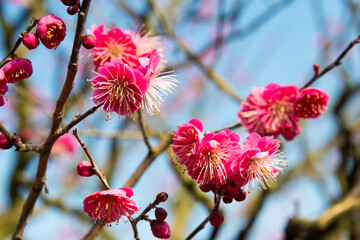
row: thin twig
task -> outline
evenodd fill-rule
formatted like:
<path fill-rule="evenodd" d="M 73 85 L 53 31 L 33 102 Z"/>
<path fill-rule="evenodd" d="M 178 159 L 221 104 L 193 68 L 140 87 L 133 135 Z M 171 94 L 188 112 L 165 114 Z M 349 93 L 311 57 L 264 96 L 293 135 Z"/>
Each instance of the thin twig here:
<path fill-rule="evenodd" d="M 140 126 L 144 141 L 150 153 L 151 151 L 152 153 L 152 147 L 149 141 L 149 139 L 146 131 L 145 128 L 144 120 L 142 114 L 141 110 L 139 110 L 138 113 L 139 118 L 139 122 Z"/>
<path fill-rule="evenodd" d="M 219 132 L 227 129 L 231 130 L 239 127 L 242 127 L 242 123 L 240 122 L 237 123 L 232 125 L 228 127 L 218 130 L 214 131 L 214 133 L 218 133 Z"/>
<path fill-rule="evenodd" d="M 343 52 L 336 58 L 334 62 L 333 62 L 325 68 L 320 72 L 314 75 L 312 79 L 301 88 L 302 89 L 303 89 L 309 86 L 329 71 L 336 67 L 340 66 L 342 63 L 341 61 L 346 55 L 356 44 L 360 43 L 360 37 L 359 35 L 356 39 L 349 43 L 349 44 Z"/>
<path fill-rule="evenodd" d="M 41 192 L 45 182 L 43 180 L 45 176 L 51 150 L 51 149 L 61 131 L 61 125 L 64 115 L 66 102 L 74 86 L 74 81 L 78 68 L 78 62 L 81 43 L 80 39 L 84 31 L 86 19 L 91 0 L 83 0 L 78 15 L 78 19 L 71 57 L 70 57 L 66 79 L 59 97 L 58 98 L 55 110 L 53 114 L 52 126 L 48 136 L 43 146 L 43 150 L 40 152 L 37 170 L 34 182 L 24 203 L 22 208 L 21 215 L 14 232 L 12 238 L 18 240 L 22 239 L 24 230 L 35 204 Z"/>
<path fill-rule="evenodd" d="M 77 132 L 77 131 L 76 127 L 73 131 L 73 134 L 83 149 L 86 154 L 92 165 L 91 168 L 99 178 L 104 185 L 109 191 L 111 188 L 108 183 L 104 174 L 103 175 L 97 166 L 88 149 L 86 145 L 80 138 Z"/>
<path fill-rule="evenodd" d="M 0 132 L 5 136 L 7 140 L 13 144 L 16 148 L 16 151 L 23 152 L 41 152 L 43 148 L 42 147 L 41 145 L 27 144 L 22 143 L 21 139 L 14 134 L 15 135 L 11 135 L 1 123 L 0 126 Z"/>
<path fill-rule="evenodd" d="M 33 17 L 30 22 L 25 31 L 21 31 L 21 32 L 17 40 L 8 53 L 0 63 L 0 68 L 4 66 L 7 62 L 11 61 L 15 52 L 22 42 L 23 38 L 24 38 L 25 34 L 26 33 L 30 32 L 36 25 L 38 21 L 38 19 Z"/>
<path fill-rule="evenodd" d="M 191 239 L 199 232 L 203 229 L 205 228 L 205 226 L 209 220 L 209 219 L 211 212 L 211 210 L 209 214 L 202 222 L 201 222 L 199 226 L 191 233 L 189 235 L 185 240 L 189 240 Z M 214 208 L 217 212 L 218 210 L 222 196 L 222 194 L 218 194 L 214 199 Z"/>

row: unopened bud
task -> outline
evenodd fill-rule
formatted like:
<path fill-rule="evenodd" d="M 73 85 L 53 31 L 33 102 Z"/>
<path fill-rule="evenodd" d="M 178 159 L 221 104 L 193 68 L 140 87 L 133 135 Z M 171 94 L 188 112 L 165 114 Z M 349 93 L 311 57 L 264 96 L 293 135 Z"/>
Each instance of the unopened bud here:
<path fill-rule="evenodd" d="M 158 221 L 164 221 L 166 219 L 167 215 L 167 213 L 165 209 L 163 208 L 156 208 L 155 212 L 155 216 Z"/>
<path fill-rule="evenodd" d="M 23 40 L 23 44 L 30 50 L 32 50 L 36 48 L 38 47 L 36 46 L 38 46 L 40 42 L 36 34 L 31 32 L 29 33 L 25 33 Z"/>
<path fill-rule="evenodd" d="M 162 192 L 160 193 L 156 196 L 156 200 L 159 202 L 165 202 L 168 198 L 168 194 L 166 192 Z"/>
<path fill-rule="evenodd" d="M 166 239 L 170 238 L 171 232 L 170 233 L 170 228 L 167 222 L 165 221 L 152 220 L 150 223 L 152 232 L 155 237 L 158 238 L 162 239 Z"/>
<path fill-rule="evenodd" d="M 241 202 L 239 201 L 243 201 L 245 200 L 247 195 L 245 191 L 242 189 L 240 189 L 239 193 L 235 198 L 236 201 Z"/>
<path fill-rule="evenodd" d="M 13 146 L 11 142 L 7 140 L 5 136 L 2 134 L 0 134 L 0 149 L 6 150 L 4 149 L 9 149 Z"/>
<path fill-rule="evenodd" d="M 81 161 L 77 166 L 77 172 L 80 176 L 85 177 L 89 177 L 95 174 L 95 172 L 91 169 L 92 165 L 90 161 Z"/>
<path fill-rule="evenodd" d="M 67 9 L 67 13 L 70 15 L 73 15 L 79 12 L 80 10 L 78 6 L 76 5 L 71 5 L 73 6 L 69 6 Z"/>
<path fill-rule="evenodd" d="M 233 200 L 233 198 L 228 198 L 230 197 L 223 196 L 223 198 L 222 199 L 225 204 L 230 204 Z"/>
<path fill-rule="evenodd" d="M 214 226 L 215 227 L 217 227 L 221 225 L 224 220 L 224 219 L 223 215 L 214 209 L 213 209 L 210 215 L 209 214 L 209 218 L 210 224 Z"/>
<path fill-rule="evenodd" d="M 64 5 L 69 6 L 76 5 L 77 1 L 78 0 L 61 0 L 61 1 Z"/>
<path fill-rule="evenodd" d="M 316 63 L 316 64 L 313 65 L 313 69 L 316 76 L 319 72 L 320 70 L 320 65 Z"/>
<path fill-rule="evenodd" d="M 83 35 L 81 38 L 81 42 L 82 46 L 86 48 L 87 49 L 91 49 L 95 47 L 96 45 L 96 39 L 93 35 L 87 34 L 89 35 Z"/>

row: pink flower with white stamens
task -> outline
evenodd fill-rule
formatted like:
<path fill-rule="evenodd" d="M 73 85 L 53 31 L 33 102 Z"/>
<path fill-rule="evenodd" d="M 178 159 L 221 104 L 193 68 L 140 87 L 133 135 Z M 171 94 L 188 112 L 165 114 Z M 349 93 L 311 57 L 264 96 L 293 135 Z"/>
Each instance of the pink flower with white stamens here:
<path fill-rule="evenodd" d="M 117 189 L 105 190 L 93 193 L 85 198 L 83 202 L 84 206 L 84 210 L 94 221 L 98 221 L 102 224 L 108 224 L 112 222 L 119 222 L 119 219 L 123 216 L 128 217 L 139 211 L 138 207 L 134 201 L 129 198 L 134 195 L 132 189 L 125 187 L 126 188 Z"/>
<path fill-rule="evenodd" d="M 277 136 L 281 134 L 288 140 L 292 140 L 301 130 L 297 123 L 301 118 L 294 116 L 294 102 L 299 92 L 297 87 L 293 85 L 283 86 L 273 83 L 263 87 L 254 88 L 247 98 L 246 102 L 242 103 L 242 107 L 238 114 L 239 119 L 243 122 L 244 126 L 251 132 L 256 132 L 262 135 L 272 135 Z"/>
<path fill-rule="evenodd" d="M 226 163 L 230 161 L 237 155 L 241 153 L 240 147 L 238 143 L 240 138 L 237 134 L 232 132 L 229 130 L 224 130 L 216 134 L 209 131 L 201 141 L 198 149 L 196 157 L 193 159 L 193 163 L 187 167 L 188 174 L 198 183 L 201 185 L 208 184 L 220 185 L 224 184 L 227 178 L 227 174 Z"/>
<path fill-rule="evenodd" d="M 269 186 L 269 180 L 277 181 L 277 175 L 284 170 L 283 166 L 287 166 L 287 162 L 278 158 L 282 153 L 279 153 L 280 141 L 272 137 L 262 137 L 255 133 L 251 133 L 242 145 L 242 154 L 235 157 L 232 161 L 228 163 L 229 175 L 229 179 L 231 180 L 240 187 L 246 185 L 249 190 L 254 189 L 254 181 L 257 180 L 260 190 L 265 189 Z"/>
<path fill-rule="evenodd" d="M 142 106 L 149 115 L 152 116 L 156 109 L 159 113 L 163 100 L 163 96 L 167 95 L 173 91 L 179 82 L 174 78 L 175 77 L 167 72 L 160 73 L 160 68 L 161 56 L 158 54 L 153 54 L 149 57 L 143 57 L 139 58 L 140 66 L 138 69 L 145 75 L 145 77 L 149 78 L 149 87 L 145 95 L 143 101 Z"/>
<path fill-rule="evenodd" d="M 193 119 L 188 122 L 177 127 L 177 131 L 174 135 L 173 140 L 174 141 L 173 148 L 174 152 L 179 158 L 179 163 L 186 166 L 188 168 L 190 168 L 194 162 L 194 157 L 195 159 L 198 149 L 199 145 L 204 136 L 203 136 L 202 132 L 203 128 L 202 123 L 197 119 Z"/>
<path fill-rule="evenodd" d="M 111 112 L 116 112 L 118 115 L 129 116 L 140 108 L 143 97 L 149 85 L 148 82 L 148 78 L 144 77 L 142 73 L 129 67 L 128 65 L 123 63 L 120 58 L 115 58 L 108 62 L 98 69 L 97 76 L 91 79 L 91 81 L 95 90 L 92 97 L 95 104 L 103 104 L 103 109 L 107 112 L 109 117 Z"/>
<path fill-rule="evenodd" d="M 96 39 L 96 47 L 93 48 L 94 59 L 94 63 L 96 67 L 101 67 L 105 63 L 110 61 L 114 58 L 120 58 L 123 63 L 127 64 L 131 67 L 135 67 L 139 64 L 137 62 L 136 47 L 133 42 L 131 36 L 125 33 L 119 28 L 114 28 L 110 29 L 106 32 L 104 29 L 104 25 L 100 25 L 99 27 L 92 26 L 93 31 L 92 32 Z"/>

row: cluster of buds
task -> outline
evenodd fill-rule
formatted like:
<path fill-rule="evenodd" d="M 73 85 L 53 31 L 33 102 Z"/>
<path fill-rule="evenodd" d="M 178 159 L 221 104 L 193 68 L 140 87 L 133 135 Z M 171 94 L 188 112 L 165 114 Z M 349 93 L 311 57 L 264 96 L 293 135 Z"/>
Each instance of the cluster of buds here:
<path fill-rule="evenodd" d="M 244 201 L 245 200 L 247 195 L 245 190 L 237 185 L 231 180 L 227 180 L 226 183 L 220 186 L 212 184 L 208 184 L 200 185 L 199 187 L 203 192 L 207 192 L 211 191 L 216 194 L 219 190 L 221 192 L 223 196 L 222 200 L 225 204 L 229 204 L 230 203 L 234 200 L 238 202 Z"/>
<path fill-rule="evenodd" d="M 162 239 L 166 239 L 170 238 L 171 232 L 170 233 L 170 228 L 168 224 L 165 220 L 167 216 L 167 213 L 165 209 L 160 207 L 156 207 L 155 212 L 155 217 L 156 219 L 150 221 L 150 224 L 153 235 L 157 238 Z M 157 194 L 156 201 L 156 203 L 165 202 L 168 198 L 168 194 L 164 192 Z"/>
<path fill-rule="evenodd" d="M 67 12 L 69 15 L 73 15 L 79 12 L 80 10 L 80 1 L 78 0 L 61 0 L 62 3 L 66 6 L 68 6 L 67 11 Z"/>

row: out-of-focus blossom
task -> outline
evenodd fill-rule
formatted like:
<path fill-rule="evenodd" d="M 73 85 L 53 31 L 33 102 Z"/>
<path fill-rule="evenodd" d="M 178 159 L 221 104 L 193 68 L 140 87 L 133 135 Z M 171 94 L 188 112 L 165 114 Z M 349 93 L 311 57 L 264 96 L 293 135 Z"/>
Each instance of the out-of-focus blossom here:
<path fill-rule="evenodd" d="M 35 33 L 29 32 L 31 33 L 26 33 L 23 39 L 23 43 L 29 50 L 33 50 L 33 49 L 37 48 L 40 43 L 38 37 Z"/>
<path fill-rule="evenodd" d="M 143 97 L 148 87 L 148 78 L 146 78 L 139 71 L 131 69 L 128 65 L 123 63 L 120 58 L 115 58 L 108 62 L 98 69 L 97 76 L 91 79 L 91 81 L 95 90 L 92 98 L 95 104 L 103 104 L 103 108 L 108 114 L 110 119 L 110 112 L 116 112 L 118 115 L 129 116 L 140 108 Z"/>
<path fill-rule="evenodd" d="M 79 146 L 78 142 L 76 140 L 72 134 L 68 133 L 66 133 L 58 138 L 54 145 L 52 149 L 52 153 L 54 154 L 73 153 L 74 153 L 78 150 Z"/>
<path fill-rule="evenodd" d="M 4 96 L 7 91 L 8 91 L 7 80 L 5 76 L 4 72 L 1 68 L 0 70 L 0 106 L 3 106 L 5 103 L 5 96 Z"/>
<path fill-rule="evenodd" d="M 112 222 L 119 222 L 119 219 L 123 216 L 128 217 L 139 211 L 138 207 L 134 201 L 129 198 L 134 195 L 132 189 L 125 187 L 126 188 L 106 190 L 95 192 L 85 198 L 83 202 L 84 206 L 84 210 L 94 221 L 98 221 L 103 224 L 108 224 Z"/>
<path fill-rule="evenodd" d="M 61 19 L 54 15 L 51 14 L 40 18 L 38 22 L 36 32 L 39 37 L 41 42 L 46 48 L 51 49 L 55 48 L 55 50 L 64 39 L 66 35 L 66 27 L 64 23 Z"/>
<path fill-rule="evenodd" d="M 21 59 L 13 60 L 6 64 L 3 70 L 8 83 L 12 83 L 28 78 L 32 75 L 33 71 L 32 65 L 30 61 L 27 59 L 19 58 Z"/>
<path fill-rule="evenodd" d="M 170 238 L 171 235 L 170 228 L 167 222 L 166 221 L 152 220 L 150 223 L 152 232 L 155 237 L 161 239 L 166 239 Z"/>
<path fill-rule="evenodd" d="M 11 142 L 9 142 L 3 134 L 0 134 L 0 149 L 6 150 L 4 149 L 9 149 L 13 146 Z"/>
<path fill-rule="evenodd" d="M 297 97 L 294 104 L 295 108 L 295 114 L 297 117 L 306 118 L 316 118 L 320 116 L 327 108 L 327 105 L 329 98 L 328 94 L 324 91 L 323 90 L 311 87 L 309 87 L 300 91 L 300 93 Z"/>

